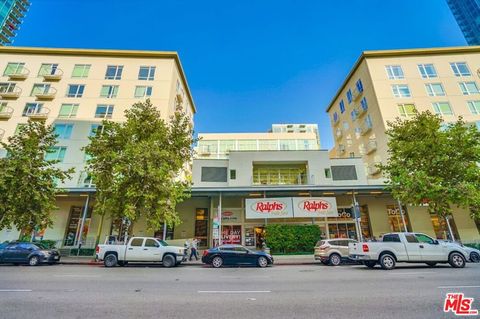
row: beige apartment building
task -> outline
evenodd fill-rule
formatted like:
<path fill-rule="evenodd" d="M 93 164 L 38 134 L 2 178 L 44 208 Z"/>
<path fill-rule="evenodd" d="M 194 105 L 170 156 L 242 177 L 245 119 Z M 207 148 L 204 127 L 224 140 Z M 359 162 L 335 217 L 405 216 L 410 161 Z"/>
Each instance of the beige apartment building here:
<path fill-rule="evenodd" d="M 85 171 L 86 157 L 82 149 L 88 142 L 89 135 L 101 128 L 102 120 L 124 121 L 124 111 L 135 103 L 149 99 L 160 111 L 162 117 L 166 119 L 173 113 L 177 106 L 181 106 L 192 120 L 195 112 L 195 107 L 179 57 L 177 52 L 106 50 L 35 48 L 23 47 L 0 47 L 0 139 L 5 142 L 18 128 L 30 119 L 53 125 L 58 136 L 58 143 L 52 153 L 46 154 L 50 158 L 60 160 L 59 166 L 66 169 L 72 167 L 76 169 L 70 180 L 59 186 L 64 188 L 69 192 L 59 197 L 57 202 L 58 210 L 54 212 L 54 220 L 56 227 L 46 230 L 45 237 L 64 241 L 63 245 L 72 245 L 79 237 L 80 227 L 84 243 L 94 237 L 99 218 L 92 213 L 94 186 Z M 16 239 L 16 230 L 0 230 L 0 239 Z M 106 230 L 110 231 L 109 223 Z"/>
<path fill-rule="evenodd" d="M 429 110 L 434 113 L 441 115 L 446 123 L 454 121 L 461 115 L 466 121 L 480 128 L 480 47 L 476 46 L 462 47 L 377 51 L 364 51 L 349 73 L 329 105 L 327 111 L 331 120 L 335 145 L 331 152 L 331 156 L 340 158 L 362 156 L 369 178 L 380 178 L 380 172 L 375 164 L 387 160 L 387 137 L 385 133 L 388 121 L 392 121 L 396 118 L 408 118 L 414 114 L 414 110 L 423 111 Z"/>

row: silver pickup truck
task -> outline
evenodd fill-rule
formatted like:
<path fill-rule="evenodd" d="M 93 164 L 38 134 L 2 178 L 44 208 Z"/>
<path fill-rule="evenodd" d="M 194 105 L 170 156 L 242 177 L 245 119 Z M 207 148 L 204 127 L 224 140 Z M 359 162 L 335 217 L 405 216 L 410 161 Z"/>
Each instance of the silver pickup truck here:
<path fill-rule="evenodd" d="M 424 234 L 418 233 L 389 233 L 384 235 L 381 242 L 362 242 L 349 244 L 349 258 L 353 260 L 363 262 L 367 267 L 374 268 L 376 264 L 380 264 L 381 267 L 386 270 L 394 269 L 397 262 L 424 263 L 432 267 L 439 263 L 448 263 L 455 268 L 463 268 L 468 258 L 467 252 L 460 246 L 452 243 L 444 242 L 440 242 Z"/>
<path fill-rule="evenodd" d="M 150 237 L 131 237 L 127 243 L 128 244 L 98 245 L 96 248 L 96 259 L 104 262 L 105 267 L 113 267 L 118 265 L 123 266 L 130 262 L 137 262 L 148 263 L 161 262 L 164 267 L 172 267 L 180 264 L 185 259 L 185 248 L 182 247 L 170 246 L 164 241 Z"/>

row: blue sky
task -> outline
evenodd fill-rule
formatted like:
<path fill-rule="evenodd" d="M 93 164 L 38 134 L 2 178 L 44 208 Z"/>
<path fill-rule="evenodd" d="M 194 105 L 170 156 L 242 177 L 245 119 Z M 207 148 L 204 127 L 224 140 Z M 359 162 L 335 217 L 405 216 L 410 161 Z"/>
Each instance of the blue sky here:
<path fill-rule="evenodd" d="M 330 148 L 333 143 L 329 122 L 325 109 L 354 62 L 364 50 L 452 46 L 467 45 L 445 1 L 446 0 L 405 0 L 397 1 L 375 0 L 323 1 L 242 0 L 205 1 L 109 0 L 31 0 L 32 6 L 14 44 L 20 46 L 168 50 L 179 52 L 198 111 L 195 124 L 197 132 L 234 132 L 267 131 L 272 123 L 319 123 L 323 148 Z"/>

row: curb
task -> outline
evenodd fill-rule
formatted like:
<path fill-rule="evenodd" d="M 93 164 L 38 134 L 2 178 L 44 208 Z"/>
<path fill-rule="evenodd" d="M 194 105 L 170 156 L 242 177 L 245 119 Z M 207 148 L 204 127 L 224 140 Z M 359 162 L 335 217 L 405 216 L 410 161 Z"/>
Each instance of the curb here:
<path fill-rule="evenodd" d="M 91 260 L 93 261 L 83 262 L 78 261 L 67 262 L 61 261 L 57 264 L 62 265 L 74 265 L 95 266 L 103 266 L 103 262 L 99 262 L 95 261 Z M 273 266 L 287 266 L 291 265 L 294 266 L 309 265 L 313 265 L 318 264 L 320 263 L 312 262 L 280 262 L 278 263 L 274 263 Z M 182 263 L 182 266 L 192 267 L 203 267 L 207 266 L 207 265 L 200 263 L 190 264 L 186 263 Z"/>

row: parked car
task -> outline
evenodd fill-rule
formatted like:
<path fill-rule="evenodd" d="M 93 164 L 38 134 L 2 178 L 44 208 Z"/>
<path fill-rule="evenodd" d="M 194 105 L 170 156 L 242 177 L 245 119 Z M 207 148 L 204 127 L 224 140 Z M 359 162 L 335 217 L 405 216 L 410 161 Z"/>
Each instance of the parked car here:
<path fill-rule="evenodd" d="M 315 260 L 320 260 L 323 264 L 328 265 L 338 266 L 343 262 L 349 261 L 349 243 L 355 243 L 358 241 L 351 239 L 346 239 L 339 238 L 335 239 L 322 240 L 318 241 L 315 247 L 314 256 Z"/>
<path fill-rule="evenodd" d="M 470 247 L 463 245 L 462 243 L 450 241 L 445 241 L 441 240 L 441 242 L 446 242 L 459 245 L 461 247 L 467 252 L 468 256 L 468 262 L 477 263 L 479 263 L 480 261 L 480 250 Z"/>
<path fill-rule="evenodd" d="M 255 265 L 263 268 L 273 264 L 273 257 L 265 252 L 259 251 L 254 251 L 240 245 L 223 245 L 218 247 L 212 248 L 204 251 L 202 258 L 202 262 L 206 264 L 211 264 L 214 268 L 219 268 L 225 265 Z"/>
<path fill-rule="evenodd" d="M 60 253 L 55 249 L 45 249 L 35 244 L 27 242 L 12 242 L 7 244 L 3 244 L 0 247 L 0 263 L 11 263 L 16 265 L 21 264 L 28 264 L 32 266 L 36 266 L 43 263 L 52 264 L 60 262 Z"/>
<path fill-rule="evenodd" d="M 463 268 L 468 258 L 467 253 L 460 245 L 446 242 L 440 242 L 424 234 L 418 233 L 389 233 L 384 235 L 381 242 L 362 242 L 349 244 L 349 256 L 351 259 L 363 262 L 368 268 L 374 268 L 377 263 L 385 270 L 394 269 L 397 262 L 425 263 L 430 266 L 434 266 L 438 263 L 448 263 L 455 268 Z"/>
<path fill-rule="evenodd" d="M 125 244 L 110 244 L 98 245 L 96 248 L 96 259 L 104 262 L 105 267 L 113 267 L 118 265 L 123 266 L 130 262 L 155 263 L 161 263 L 165 267 L 172 267 L 180 264 L 185 258 L 185 247 L 170 246 L 164 241 L 151 237 L 133 237 Z"/>

